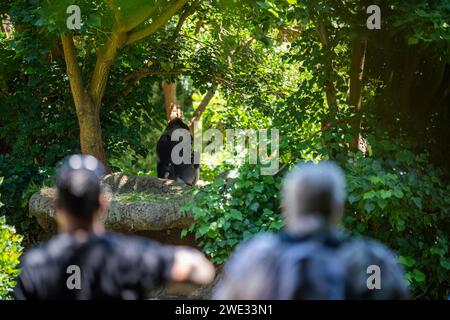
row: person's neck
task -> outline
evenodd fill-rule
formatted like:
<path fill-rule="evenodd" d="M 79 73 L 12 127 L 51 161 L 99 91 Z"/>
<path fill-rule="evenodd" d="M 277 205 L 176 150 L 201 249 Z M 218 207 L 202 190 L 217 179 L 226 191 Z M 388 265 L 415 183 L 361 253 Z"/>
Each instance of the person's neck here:
<path fill-rule="evenodd" d="M 74 226 L 67 230 L 66 231 L 68 234 L 81 241 L 83 241 L 90 237 L 89 236 L 93 235 L 97 236 L 102 235 L 105 231 L 104 227 L 101 225 L 95 223 L 87 226 Z"/>
<path fill-rule="evenodd" d="M 334 227 L 323 218 L 319 216 L 315 215 L 303 215 L 305 216 L 298 217 L 294 223 L 288 223 L 286 227 L 286 231 L 290 234 L 299 236 L 303 235 L 317 232 L 321 230 Z"/>

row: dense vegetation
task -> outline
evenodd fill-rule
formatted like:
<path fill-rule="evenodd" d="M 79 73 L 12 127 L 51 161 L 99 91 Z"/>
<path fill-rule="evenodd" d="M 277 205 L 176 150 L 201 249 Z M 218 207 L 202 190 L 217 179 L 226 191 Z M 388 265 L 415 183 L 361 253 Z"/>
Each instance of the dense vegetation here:
<path fill-rule="evenodd" d="M 22 239 L 20 235 L 17 234 L 14 228 L 6 224 L 6 220 L 4 216 L 0 216 L 0 300 L 10 298 L 12 289 L 15 283 L 15 278 L 19 271 L 17 267 L 22 250 L 21 243 Z M 0 176 L 0 185 L 1 185 L 3 178 Z M 0 201 L 0 207 L 3 205 Z"/>
<path fill-rule="evenodd" d="M 260 231 L 277 230 L 282 227 L 279 200 L 279 185 L 284 173 L 298 161 L 328 159 L 338 162 L 347 172 L 348 202 L 344 224 L 350 233 L 367 235 L 383 241 L 398 253 L 416 298 L 443 298 L 448 296 L 450 260 L 449 250 L 450 210 L 449 157 L 450 136 L 450 0 L 381 1 L 295 0 L 234 1 L 204 0 L 140 1 L 79 1 L 83 22 L 81 30 L 67 31 L 65 10 L 72 1 L 8 0 L 0 4 L 3 25 L 0 35 L 0 175 L 4 177 L 0 214 L 23 235 L 25 246 L 37 242 L 40 229 L 27 213 L 28 197 L 51 178 L 55 165 L 67 154 L 78 152 L 92 153 L 104 161 L 112 171 L 154 175 L 156 166 L 155 147 L 156 140 L 173 112 L 181 114 L 186 122 L 200 120 L 198 127 L 225 129 L 278 129 L 280 133 L 280 171 L 273 176 L 260 175 L 261 164 L 233 162 L 235 154 L 227 152 L 203 156 L 201 178 L 213 182 L 198 192 L 195 201 L 185 207 L 195 213 L 196 223 L 190 228 L 201 241 L 202 247 L 215 263 L 221 264 L 240 241 Z M 381 30 L 369 30 L 366 25 L 369 15 L 365 9 L 374 3 L 381 8 Z M 0 240 L 1 246 L 19 246 Z"/>

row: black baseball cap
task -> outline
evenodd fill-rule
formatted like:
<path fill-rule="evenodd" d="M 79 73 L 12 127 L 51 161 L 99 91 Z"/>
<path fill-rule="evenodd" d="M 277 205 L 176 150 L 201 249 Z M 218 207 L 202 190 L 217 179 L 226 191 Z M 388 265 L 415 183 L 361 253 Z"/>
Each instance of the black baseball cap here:
<path fill-rule="evenodd" d="M 92 155 L 85 155 L 75 154 L 67 157 L 63 160 L 56 173 L 56 180 L 57 194 L 56 201 L 57 205 L 69 213 L 81 218 L 91 218 L 100 205 L 99 198 L 102 188 L 101 180 L 105 173 L 105 169 L 102 163 Z"/>

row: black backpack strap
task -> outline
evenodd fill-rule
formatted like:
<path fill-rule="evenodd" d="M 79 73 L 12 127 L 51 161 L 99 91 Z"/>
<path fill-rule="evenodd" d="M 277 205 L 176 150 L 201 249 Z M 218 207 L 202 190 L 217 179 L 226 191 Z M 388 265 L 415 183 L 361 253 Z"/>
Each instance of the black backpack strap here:
<path fill-rule="evenodd" d="M 278 283 L 275 292 L 277 299 L 285 300 L 293 298 L 298 288 L 303 286 L 308 283 L 307 274 L 307 267 L 305 264 L 308 258 L 320 249 L 320 243 L 316 242 L 301 242 L 295 244 L 286 246 L 283 248 L 278 260 L 276 271 L 278 275 Z"/>
<path fill-rule="evenodd" d="M 275 292 L 275 299 L 343 299 L 345 287 L 344 282 L 345 276 L 345 270 L 344 263 L 340 261 L 337 251 L 340 246 L 346 242 L 346 238 L 333 230 L 327 229 L 297 237 L 284 233 L 278 234 L 280 253 L 277 259 L 276 272 L 278 280 Z"/>

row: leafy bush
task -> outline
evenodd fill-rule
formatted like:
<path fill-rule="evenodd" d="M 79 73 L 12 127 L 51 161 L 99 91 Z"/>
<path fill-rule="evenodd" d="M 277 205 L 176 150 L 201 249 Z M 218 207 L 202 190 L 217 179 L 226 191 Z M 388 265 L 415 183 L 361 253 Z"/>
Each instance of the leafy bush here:
<path fill-rule="evenodd" d="M 16 233 L 14 228 L 7 225 L 5 217 L 0 217 L 0 300 L 11 298 L 11 293 L 15 284 L 15 278 L 19 272 L 17 266 L 19 262 L 19 258 L 23 249 L 21 245 L 22 237 Z"/>
<path fill-rule="evenodd" d="M 189 229 L 190 233 L 195 231 L 196 238 L 201 238 L 200 244 L 205 252 L 215 264 L 223 264 L 238 243 L 259 232 L 278 230 L 284 225 L 278 212 L 279 205 L 278 186 L 280 182 L 280 178 L 276 176 L 261 175 L 259 166 L 243 165 L 234 172 L 230 172 L 228 179 L 219 179 L 202 190 L 194 190 L 194 201 L 189 202 L 181 209 L 192 211 L 196 221 Z M 188 232 L 184 229 L 183 234 Z"/>
<path fill-rule="evenodd" d="M 414 290 L 413 297 L 430 298 L 444 298 L 448 296 L 448 275 L 450 268 L 449 240 L 450 220 L 450 185 L 445 181 L 441 172 L 429 164 L 426 156 L 422 154 L 416 155 L 407 150 L 395 151 L 395 156 L 389 159 L 360 158 L 349 161 L 346 166 L 348 191 L 348 207 L 344 219 L 344 223 L 348 230 L 355 234 L 362 234 L 374 237 L 389 246 L 399 254 L 399 262 L 404 265 L 407 271 L 406 278 Z"/>
<path fill-rule="evenodd" d="M 11 298 L 11 293 L 15 284 L 15 278 L 18 274 L 19 270 L 17 269 L 18 261 L 23 249 L 21 245 L 22 237 L 16 233 L 13 227 L 6 225 L 6 219 L 2 216 L 0 219 L 0 300 Z M 0 185 L 1 183 L 3 178 L 0 178 Z M 2 206 L 1 201 L 0 206 Z"/>

